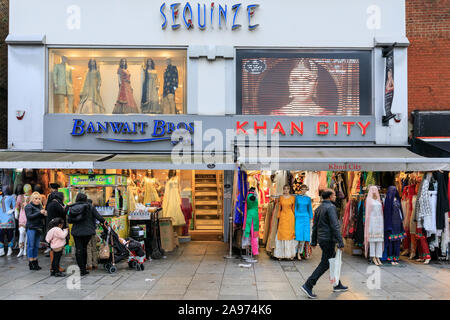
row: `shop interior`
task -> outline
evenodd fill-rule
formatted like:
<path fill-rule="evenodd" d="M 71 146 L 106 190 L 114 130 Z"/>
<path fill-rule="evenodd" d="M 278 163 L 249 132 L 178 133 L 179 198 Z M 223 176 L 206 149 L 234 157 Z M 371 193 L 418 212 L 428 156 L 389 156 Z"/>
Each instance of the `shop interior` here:
<path fill-rule="evenodd" d="M 332 189 L 337 197 L 334 203 L 337 208 L 345 249 L 348 254 L 366 257 L 373 264 L 386 263 L 396 265 L 401 258 L 427 264 L 431 261 L 449 260 L 449 173 L 444 171 L 424 172 L 301 171 L 245 171 L 240 169 L 235 175 L 237 189 L 233 199 L 234 205 L 233 251 L 251 262 L 264 251 L 273 258 L 281 260 L 308 259 L 311 254 L 310 241 L 314 212 L 321 202 L 321 192 L 326 189 Z M 379 195 L 377 202 L 381 204 L 378 211 L 372 208 L 372 200 L 377 198 L 372 194 Z M 253 201 L 257 203 L 257 214 L 250 211 L 252 195 Z M 283 196 L 283 188 L 286 184 L 289 190 L 287 196 Z M 373 238 L 372 233 L 378 227 L 378 238 Z M 375 244 L 381 245 L 380 249 L 375 250 Z M 381 220 L 376 220 L 376 211 L 378 213 Z M 291 204 L 285 199 L 292 199 Z"/>

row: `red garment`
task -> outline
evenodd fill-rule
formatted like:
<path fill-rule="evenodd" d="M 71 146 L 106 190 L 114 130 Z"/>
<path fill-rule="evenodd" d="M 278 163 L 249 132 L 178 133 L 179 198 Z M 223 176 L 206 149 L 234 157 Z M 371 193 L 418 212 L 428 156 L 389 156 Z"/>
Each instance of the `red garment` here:
<path fill-rule="evenodd" d="M 131 75 L 129 71 L 125 69 L 119 68 L 118 71 L 120 82 L 118 99 L 117 100 L 113 113 L 117 114 L 134 113 L 139 113 L 133 94 L 133 90 L 131 86 L 131 82 L 130 81 Z"/>
<path fill-rule="evenodd" d="M 190 219 L 192 219 L 192 206 L 190 202 L 189 198 L 182 198 L 181 201 L 181 209 L 185 218 L 186 222 L 186 223 L 183 228 L 183 236 L 185 236 L 189 234 Z"/>
<path fill-rule="evenodd" d="M 419 258 L 422 259 L 431 259 L 429 248 L 429 246 L 426 238 L 426 234 L 422 228 L 417 228 L 416 235 L 418 251 L 419 251 Z"/>

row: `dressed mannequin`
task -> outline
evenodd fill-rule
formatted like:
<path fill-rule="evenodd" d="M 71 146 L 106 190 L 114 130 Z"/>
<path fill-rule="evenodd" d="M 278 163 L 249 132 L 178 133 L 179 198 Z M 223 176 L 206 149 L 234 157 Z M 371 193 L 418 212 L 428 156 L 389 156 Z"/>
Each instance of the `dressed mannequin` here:
<path fill-rule="evenodd" d="M 127 69 L 128 65 L 126 59 L 122 58 L 120 61 L 119 67 L 117 72 L 119 79 L 119 92 L 117 100 L 112 114 L 118 114 L 139 113 L 139 111 L 133 95 L 133 91 L 130 80 L 131 76 L 130 72 Z"/>
<path fill-rule="evenodd" d="M 181 209 L 180 185 L 175 170 L 169 170 L 169 180 L 166 184 L 162 207 L 163 208 L 162 215 L 164 217 L 171 217 L 173 222 L 173 226 L 182 226 L 186 224 L 185 218 Z"/>
<path fill-rule="evenodd" d="M 432 215 L 432 212 L 430 199 L 429 186 L 431 178 L 431 173 L 425 173 L 420 186 L 417 196 L 415 207 L 416 233 L 417 246 L 419 255 L 419 257 L 416 261 L 420 262 L 424 262 L 424 264 L 428 264 L 431 259 L 430 253 L 429 246 L 426 235 L 426 231 L 432 223 L 431 219 Z"/>
<path fill-rule="evenodd" d="M 17 191 L 16 211 L 15 216 L 16 214 L 16 220 L 18 220 L 19 228 L 18 227 L 19 233 L 19 253 L 16 257 L 26 256 L 26 224 L 27 220 L 24 207 L 29 203 L 29 201 L 32 191 L 32 186 L 27 184 L 23 187 L 20 185 L 18 186 Z"/>
<path fill-rule="evenodd" d="M 290 186 L 286 184 L 283 188 L 283 195 L 280 196 L 279 201 L 278 219 L 279 219 L 275 245 L 274 256 L 279 259 L 284 259 L 282 258 L 293 260 L 296 254 L 297 245 L 297 241 L 295 239 L 295 197 L 290 194 Z"/>
<path fill-rule="evenodd" d="M 401 206 L 401 199 L 397 190 L 396 186 L 390 186 L 387 191 L 384 209 L 384 237 L 385 247 L 387 248 L 388 260 L 393 265 L 397 265 L 398 263 L 400 252 L 400 246 L 402 239 L 407 235 L 404 231 L 403 224 L 403 214 Z"/>
<path fill-rule="evenodd" d="M 68 102 L 68 113 L 74 113 L 73 107 L 74 104 L 73 91 L 72 70 L 68 62 L 67 56 L 61 56 L 61 63 L 54 66 L 53 75 L 53 82 L 55 98 L 54 107 L 54 113 L 65 113 L 65 98 Z"/>
<path fill-rule="evenodd" d="M 365 246 L 365 253 L 366 259 L 369 252 L 373 262 L 376 266 L 382 265 L 380 259 L 383 255 L 384 237 L 384 230 L 383 209 L 380 195 L 379 194 L 377 186 L 370 186 L 366 201 L 364 242 Z"/>
<path fill-rule="evenodd" d="M 101 79 L 100 73 L 97 68 L 97 63 L 95 59 L 90 59 L 88 63 L 88 70 L 85 76 L 85 80 L 83 86 L 83 88 L 80 94 L 80 101 L 78 109 L 78 113 L 99 114 L 105 113 L 105 108 L 104 108 L 102 99 L 100 95 Z"/>
<path fill-rule="evenodd" d="M 153 175 L 153 171 L 149 170 L 148 170 L 142 184 L 142 187 L 144 195 L 144 205 L 148 204 L 152 202 L 159 202 L 161 201 L 157 191 L 160 187 L 159 182 L 155 179 Z"/>
<path fill-rule="evenodd" d="M 133 212 L 134 211 L 136 207 L 137 189 L 136 185 L 134 181 L 134 177 L 130 169 L 130 173 L 128 177 L 127 178 L 127 182 L 128 202 L 128 208 L 129 212 Z"/>
<path fill-rule="evenodd" d="M 0 197 L 0 256 L 5 255 L 5 245 L 8 249 L 7 255 L 10 256 L 13 251 L 14 238 L 13 240 L 15 225 L 15 212 L 16 202 L 15 195 L 13 195 L 9 186 L 3 188 L 3 193 Z M 5 241 L 5 236 L 7 240 Z"/>
<path fill-rule="evenodd" d="M 172 61 L 169 57 L 166 61 L 167 67 L 164 73 L 164 83 L 162 105 L 162 110 L 163 114 L 177 114 L 176 106 L 175 101 L 175 92 L 178 87 L 178 71 L 176 66 L 172 65 Z"/>
<path fill-rule="evenodd" d="M 301 255 L 303 252 L 305 246 L 305 242 L 310 242 L 310 238 L 311 230 L 310 231 L 311 222 L 312 218 L 313 220 L 312 202 L 310 197 L 306 195 L 306 194 L 309 189 L 307 185 L 301 185 L 299 193 L 295 198 L 295 240 L 299 241 L 297 254 L 298 260 L 301 260 Z"/>
<path fill-rule="evenodd" d="M 141 110 L 142 113 L 161 114 L 161 108 L 159 104 L 159 95 L 158 97 L 159 86 L 160 86 L 157 73 L 155 69 L 155 64 L 153 59 L 148 58 L 143 68 L 142 77 L 142 87 Z"/>
<path fill-rule="evenodd" d="M 259 255 L 259 248 L 258 244 L 259 234 L 259 223 L 258 200 L 258 195 L 255 187 L 250 187 L 247 197 L 246 202 L 244 221 L 243 229 L 244 229 L 243 239 L 243 243 L 247 243 L 248 239 L 251 247 L 252 253 L 254 256 Z"/>

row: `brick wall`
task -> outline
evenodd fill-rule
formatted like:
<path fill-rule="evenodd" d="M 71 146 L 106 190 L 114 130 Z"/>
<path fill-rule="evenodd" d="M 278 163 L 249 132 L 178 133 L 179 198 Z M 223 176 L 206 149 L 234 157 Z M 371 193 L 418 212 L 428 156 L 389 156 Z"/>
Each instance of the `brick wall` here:
<path fill-rule="evenodd" d="M 411 44 L 408 50 L 408 92 L 409 116 L 413 110 L 450 110 L 450 0 L 406 0 L 406 24 L 407 36 Z"/>
<path fill-rule="evenodd" d="M 7 81 L 8 77 L 7 50 L 7 46 L 4 41 L 9 33 L 9 0 L 0 0 L 0 149 L 4 149 L 7 148 L 7 110 L 8 112 L 7 103 Z"/>

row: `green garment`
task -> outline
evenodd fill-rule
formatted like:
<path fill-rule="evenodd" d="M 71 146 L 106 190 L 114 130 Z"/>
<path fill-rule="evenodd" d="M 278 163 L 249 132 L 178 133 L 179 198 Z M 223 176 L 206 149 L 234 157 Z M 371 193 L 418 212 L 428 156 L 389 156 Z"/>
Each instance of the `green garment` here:
<path fill-rule="evenodd" d="M 73 91 L 72 70 L 70 66 L 66 64 L 62 63 L 54 65 L 53 76 L 54 94 L 61 95 L 73 95 Z"/>
<path fill-rule="evenodd" d="M 253 230 L 254 232 L 259 231 L 259 222 L 258 205 L 258 201 L 257 194 L 249 193 L 247 197 L 247 208 L 246 219 L 244 235 L 246 237 L 250 237 L 251 233 L 251 229 L 252 223 L 253 221 Z M 255 200 L 253 202 L 250 198 L 251 196 L 255 196 Z"/>

